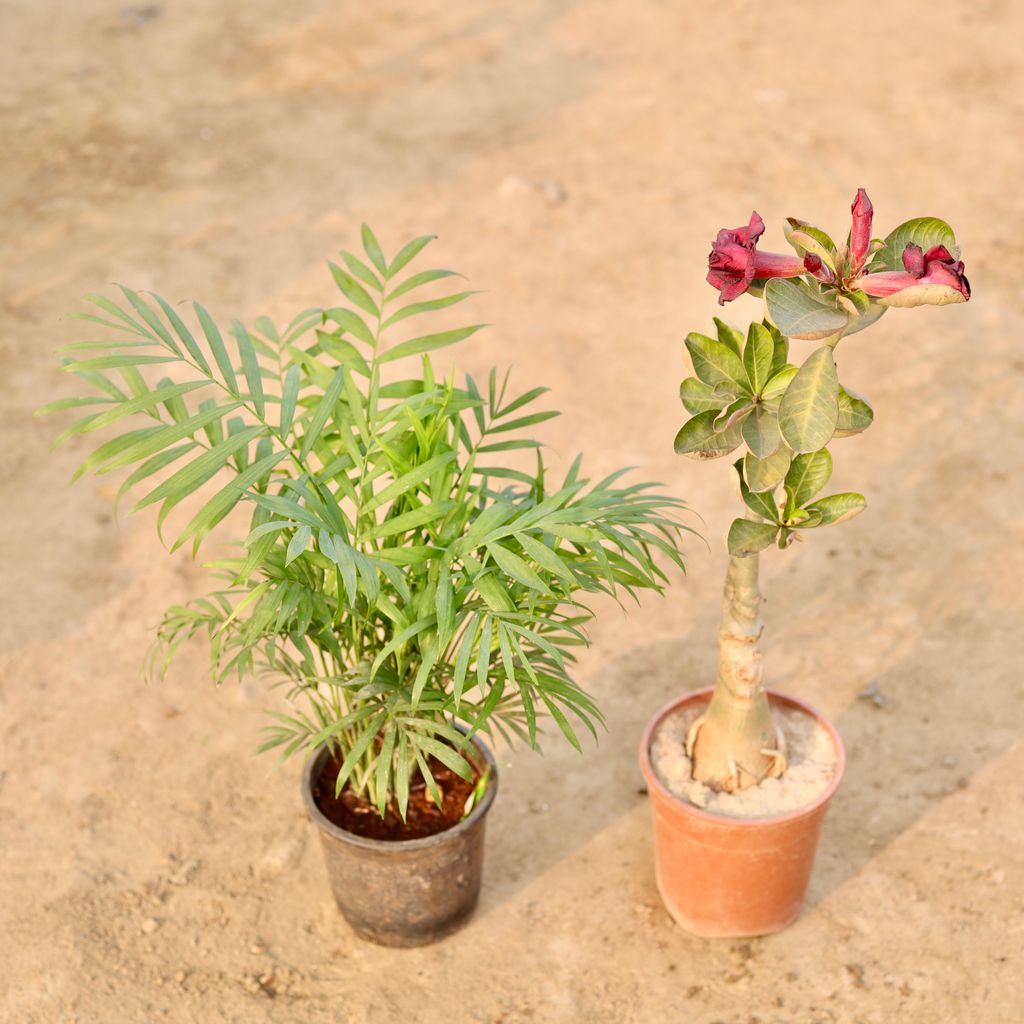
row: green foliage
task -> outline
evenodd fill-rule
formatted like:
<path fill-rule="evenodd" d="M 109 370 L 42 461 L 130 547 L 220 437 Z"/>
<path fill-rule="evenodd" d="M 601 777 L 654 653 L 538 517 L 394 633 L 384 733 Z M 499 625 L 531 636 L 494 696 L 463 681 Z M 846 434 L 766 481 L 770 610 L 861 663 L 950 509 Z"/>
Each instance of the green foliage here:
<path fill-rule="evenodd" d="M 798 531 L 844 522 L 866 506 L 862 495 L 844 494 L 816 498 L 831 473 L 831 457 L 826 447 L 835 438 L 856 434 L 870 426 L 874 414 L 868 401 L 839 385 L 830 341 L 813 352 L 800 367 L 788 363 L 789 341 L 770 320 L 751 324 L 746 336 L 716 318 L 716 338 L 692 332 L 685 340 L 696 375 L 682 380 L 679 399 L 691 415 L 675 438 L 675 452 L 697 459 L 718 458 L 745 446 L 746 452 L 734 465 L 747 515 L 732 522 L 727 541 L 731 555 L 752 555 L 775 543 L 786 548 Z M 793 245 L 833 246 L 830 239 L 816 229 L 790 224 Z M 768 286 L 790 284 L 786 279 L 773 279 Z M 784 487 L 784 499 L 780 502 L 776 491 Z"/>
<path fill-rule="evenodd" d="M 783 444 L 778 447 L 772 454 L 765 458 L 758 458 L 749 452 L 744 456 L 742 475 L 752 490 L 763 491 L 774 489 L 782 480 L 789 468 L 794 454 Z"/>
<path fill-rule="evenodd" d="M 844 493 L 818 497 L 831 475 L 833 458 L 825 448 L 815 452 L 794 456 L 782 481 L 784 499 L 778 502 L 778 483 L 761 490 L 753 489 L 746 471 L 747 459 L 739 460 L 734 464 L 743 501 L 748 510 L 748 517 L 735 520 L 730 529 L 727 542 L 731 556 L 743 556 L 753 554 L 775 543 L 784 548 L 789 544 L 797 530 L 805 530 L 846 521 L 864 509 L 867 504 L 863 496 L 855 493 Z"/>
<path fill-rule="evenodd" d="M 874 414 L 867 400 L 844 389 L 838 381 L 830 343 L 815 350 L 799 368 L 788 363 L 789 341 L 770 321 L 751 324 L 745 336 L 716 318 L 716 338 L 692 332 L 685 340 L 696 376 L 685 378 L 680 385 L 681 402 L 691 416 L 676 435 L 675 452 L 697 459 L 721 458 L 745 444 L 746 452 L 734 465 L 747 515 L 731 523 L 727 542 L 730 553 L 737 556 L 753 555 L 774 543 L 786 548 L 796 532 L 846 521 L 866 506 L 859 494 L 841 494 L 817 499 L 831 472 L 831 457 L 826 447 L 833 438 L 854 435 L 870 426 Z M 817 244 L 832 243 L 813 235 Z M 784 491 L 783 501 L 777 495 L 780 485 Z M 779 279 L 768 285 L 791 283 Z M 794 245 L 801 239 L 794 230 Z"/>
<path fill-rule="evenodd" d="M 838 417 L 838 379 L 831 348 L 824 346 L 815 351 L 800 368 L 788 386 L 779 406 L 779 429 L 789 448 L 798 453 L 813 452 L 827 444 L 834 433 Z"/>
<path fill-rule="evenodd" d="M 812 280 L 776 278 L 769 281 L 765 288 L 765 299 L 768 315 L 780 332 L 790 338 L 805 340 L 823 340 L 842 333 L 848 326 L 849 312 L 841 307 L 835 295 L 827 296 Z"/>
<path fill-rule="evenodd" d="M 790 217 L 785 219 L 783 226 L 784 233 L 787 240 L 801 256 L 807 253 L 816 253 L 834 272 L 838 266 L 838 248 L 830 236 L 822 230 L 800 219 Z"/>
<path fill-rule="evenodd" d="M 681 428 L 675 440 L 675 452 L 697 459 L 717 458 L 729 454 L 741 445 L 746 444 L 745 471 L 761 491 L 780 483 L 794 454 L 822 449 L 834 436 L 847 436 L 867 428 L 873 415 L 867 401 L 846 391 L 838 384 L 831 347 L 823 345 L 799 368 L 788 363 L 789 341 L 769 322 L 751 324 L 746 337 L 716 319 L 717 339 L 692 332 L 685 340 L 696 374 L 681 381 L 680 398 L 691 417 Z"/>
<path fill-rule="evenodd" d="M 866 398 L 850 392 L 840 385 L 838 391 L 837 404 L 838 410 L 835 431 L 835 437 L 842 437 L 851 436 L 864 430 L 872 423 L 874 414 L 872 408 Z"/>
<path fill-rule="evenodd" d="M 105 335 L 86 347 L 102 354 L 80 357 L 78 345 L 64 365 L 94 392 L 47 408 L 88 408 L 60 440 L 114 426 L 120 431 L 86 457 L 76 475 L 132 469 L 117 496 L 136 495 L 133 511 L 157 504 L 159 529 L 180 504 L 192 513 L 170 544 L 197 552 L 209 533 L 240 505 L 249 517 L 238 555 L 211 564 L 221 584 L 208 596 L 168 609 L 147 662 L 150 673 L 162 674 L 183 640 L 205 635 L 215 681 L 258 671 L 286 684 L 290 710 L 275 714 L 261 750 L 278 749 L 284 757 L 329 743 L 342 765 L 337 787 L 349 786 L 383 812 L 392 805 L 404 815 L 416 771 L 435 790 L 429 757 L 470 778 L 463 752 L 478 729 L 538 746 L 539 720 L 547 714 L 576 748 L 581 726 L 595 735 L 602 713 L 569 673 L 591 616 L 582 594 L 636 595 L 666 583 L 659 557 L 681 567 L 679 500 L 659 494 L 650 483 L 622 483 L 622 470 L 594 483 L 583 476 L 578 458 L 561 481 L 551 481 L 540 443 L 523 432 L 558 414 L 536 408 L 544 387 L 515 394 L 494 370 L 485 383 L 436 375 L 430 355 L 473 336 L 480 324 L 392 338 L 393 329 L 462 303 L 472 292 L 421 297 L 421 290 L 454 274 L 437 268 L 398 277 L 431 239 L 418 237 L 389 262 L 370 229 L 363 227 L 363 257 L 347 252 L 329 269 L 345 301 L 334 308 L 305 310 L 281 330 L 266 317 L 223 334 L 203 307 L 194 305 L 199 330 L 191 329 L 169 302 L 121 288 L 124 302 L 89 296 L 99 313 L 80 314 Z M 150 386 L 144 372 L 157 363 L 177 373 Z"/>
<path fill-rule="evenodd" d="M 778 405 L 787 380 L 796 369 L 787 366 L 788 341 L 768 324 L 752 324 L 746 337 L 716 318 L 717 339 L 693 332 L 685 340 L 697 376 L 684 379 L 680 386 L 680 399 L 692 417 L 679 432 L 675 441 L 675 452 L 699 459 L 714 458 L 729 454 L 745 441 L 757 457 L 764 458 L 779 446 Z"/>

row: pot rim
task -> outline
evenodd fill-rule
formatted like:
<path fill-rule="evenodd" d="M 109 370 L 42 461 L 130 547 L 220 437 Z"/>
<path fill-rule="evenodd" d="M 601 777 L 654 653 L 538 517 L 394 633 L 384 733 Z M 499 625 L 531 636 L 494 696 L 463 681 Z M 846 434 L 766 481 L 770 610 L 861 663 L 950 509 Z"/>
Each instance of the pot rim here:
<path fill-rule="evenodd" d="M 742 830 L 790 823 L 811 816 L 830 801 L 838 788 L 845 773 L 846 753 L 841 737 L 830 720 L 810 704 L 783 692 L 771 689 L 765 691 L 770 701 L 794 707 L 813 717 L 830 734 L 836 753 L 835 767 L 832 778 L 823 792 L 808 805 L 777 815 L 740 818 L 719 814 L 699 808 L 672 793 L 656 774 L 650 756 L 650 748 L 655 730 L 666 717 L 682 705 L 705 697 L 709 700 L 715 689 L 711 686 L 689 691 L 674 698 L 658 710 L 648 722 L 641 737 L 639 754 L 640 766 L 649 789 L 654 789 L 682 812 L 717 826 Z"/>
<path fill-rule="evenodd" d="M 329 747 L 325 742 L 306 760 L 302 772 L 302 790 L 303 800 L 310 818 L 319 829 L 344 842 L 364 849 L 380 851 L 391 850 L 395 852 L 422 849 L 438 845 L 470 829 L 487 813 L 496 795 L 498 786 L 498 772 L 496 760 L 488 747 L 477 734 L 471 738 L 491 769 L 490 778 L 482 800 L 474 806 L 468 817 L 450 828 L 426 837 L 404 840 L 382 840 L 359 836 L 338 826 L 325 816 L 316 803 L 313 793 L 313 779 L 318 776 L 324 760 L 330 753 Z"/>

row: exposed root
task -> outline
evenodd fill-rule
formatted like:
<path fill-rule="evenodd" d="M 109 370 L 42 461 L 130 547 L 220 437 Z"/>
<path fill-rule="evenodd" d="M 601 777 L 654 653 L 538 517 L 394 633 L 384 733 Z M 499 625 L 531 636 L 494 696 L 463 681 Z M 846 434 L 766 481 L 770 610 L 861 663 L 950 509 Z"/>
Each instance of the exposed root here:
<path fill-rule="evenodd" d="M 722 783 L 722 788 L 729 793 L 734 793 L 740 788 L 739 770 L 734 760 L 730 757 L 727 762 L 728 766 L 728 774 Z"/>
<path fill-rule="evenodd" d="M 778 723 L 774 723 L 776 736 L 776 749 L 761 748 L 760 753 L 765 756 L 773 758 L 773 762 L 765 777 L 770 778 L 777 778 L 783 775 L 788 765 L 787 750 L 787 744 L 784 733 Z"/>
<path fill-rule="evenodd" d="M 694 754 L 694 750 L 698 734 L 706 719 L 706 715 L 702 714 L 695 719 L 688 729 L 685 741 L 685 750 L 686 754 L 692 761 Z"/>

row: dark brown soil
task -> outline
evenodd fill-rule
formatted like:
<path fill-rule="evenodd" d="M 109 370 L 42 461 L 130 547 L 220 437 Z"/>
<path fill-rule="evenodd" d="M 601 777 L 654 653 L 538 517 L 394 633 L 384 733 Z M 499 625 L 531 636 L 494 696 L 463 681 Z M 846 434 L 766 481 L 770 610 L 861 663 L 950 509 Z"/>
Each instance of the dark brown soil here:
<path fill-rule="evenodd" d="M 428 764 L 443 798 L 443 803 L 440 808 L 432 801 L 419 771 L 410 782 L 410 798 L 404 823 L 395 807 L 388 807 L 383 819 L 374 806 L 356 795 L 346 786 L 339 796 L 335 797 L 335 785 L 341 762 L 333 758 L 326 763 L 314 787 L 314 795 L 317 806 L 332 823 L 355 835 L 376 840 L 399 841 L 423 838 L 442 832 L 459 823 L 463 816 L 465 805 L 479 778 L 479 769 L 474 766 L 474 781 L 469 783 L 431 756 Z"/>

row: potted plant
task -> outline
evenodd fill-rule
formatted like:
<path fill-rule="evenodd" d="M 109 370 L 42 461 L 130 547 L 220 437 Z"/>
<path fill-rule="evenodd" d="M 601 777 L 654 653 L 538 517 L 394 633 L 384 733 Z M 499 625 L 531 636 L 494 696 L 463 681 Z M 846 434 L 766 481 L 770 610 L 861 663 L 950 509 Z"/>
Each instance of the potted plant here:
<path fill-rule="evenodd" d="M 89 397 L 62 399 L 40 410 L 87 409 L 57 440 L 113 428 L 116 433 L 85 458 L 75 475 L 130 470 L 117 492 L 117 505 L 135 491 L 133 511 L 159 505 L 155 524 L 162 536 L 171 512 L 203 490 L 201 502 L 177 532 L 170 549 L 199 546 L 236 509 L 241 551 L 210 563 L 218 582 L 211 594 L 167 610 L 146 664 L 160 676 L 181 642 L 200 633 L 209 641 L 211 673 L 218 684 L 233 674 L 263 673 L 284 686 L 285 705 L 275 710 L 261 749 L 308 756 L 302 781 L 304 802 L 321 835 L 336 901 L 359 935 L 389 945 L 412 945 L 434 940 L 462 923 L 475 906 L 480 882 L 485 817 L 498 787 L 494 760 L 480 736 L 519 738 L 537 750 L 544 715 L 579 749 L 579 726 L 595 734 L 602 713 L 571 676 L 574 649 L 587 642 L 585 594 L 635 595 L 665 583 L 656 555 L 680 566 L 681 502 L 644 483 L 623 484 L 620 471 L 594 484 L 582 476 L 578 457 L 559 483 L 547 474 L 541 444 L 523 432 L 558 413 L 533 410 L 545 387 L 511 395 L 507 379 L 492 371 L 485 386 L 435 372 L 431 355 L 472 337 L 479 324 L 425 333 L 408 326 L 464 301 L 473 292 L 432 293 L 431 286 L 455 276 L 445 269 L 406 270 L 431 239 L 418 237 L 388 261 L 370 229 L 363 227 L 364 258 L 347 252 L 330 268 L 343 301 L 333 308 L 304 310 L 282 330 L 264 316 L 249 329 L 236 319 L 226 335 L 198 303 L 195 328 L 166 300 L 121 288 L 123 302 L 91 294 L 94 312 L 77 314 L 103 337 L 73 344 L 63 367 L 91 388 Z"/>
<path fill-rule="evenodd" d="M 690 417 L 676 436 L 675 451 L 694 459 L 719 458 L 743 450 L 732 466 L 744 513 L 730 524 L 716 686 L 674 699 L 652 719 L 641 740 L 640 759 L 654 806 L 657 883 L 669 912 L 682 926 L 705 936 L 750 936 L 780 930 L 795 919 L 803 902 L 821 822 L 843 775 L 844 753 L 838 734 L 817 712 L 794 698 L 766 690 L 761 679 L 759 553 L 773 545 L 781 549 L 862 512 L 866 501 L 860 493 L 822 494 L 832 470 L 831 441 L 861 432 L 873 422 L 869 401 L 839 383 L 834 352 L 842 339 L 875 323 L 890 307 L 965 302 L 971 296 L 951 228 L 940 219 L 920 218 L 903 223 L 883 240 L 871 239 L 872 206 L 863 188 L 854 200 L 851 233 L 840 247 L 822 230 L 790 217 L 784 231 L 796 255 L 759 252 L 758 243 L 765 226 L 756 212 L 745 227 L 719 232 L 709 258 L 708 281 L 719 290 L 722 305 L 747 291 L 763 294 L 767 316 L 742 333 L 716 318 L 716 337 L 693 333 L 685 339 L 695 374 L 681 382 L 680 397 Z M 791 361 L 790 340 L 811 340 L 814 348 L 799 366 Z"/>

